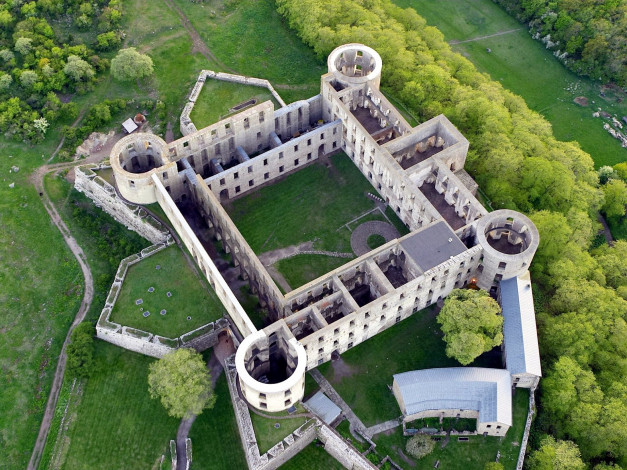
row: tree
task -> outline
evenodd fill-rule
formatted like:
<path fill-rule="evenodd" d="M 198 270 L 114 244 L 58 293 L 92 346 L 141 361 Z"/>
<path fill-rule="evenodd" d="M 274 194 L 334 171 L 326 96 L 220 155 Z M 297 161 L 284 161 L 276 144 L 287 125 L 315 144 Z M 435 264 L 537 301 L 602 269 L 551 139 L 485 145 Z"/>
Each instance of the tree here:
<path fill-rule="evenodd" d="M 153 64 L 152 59 L 148 56 L 137 52 L 135 48 L 131 48 L 121 49 L 111 62 L 111 72 L 116 79 L 122 81 L 128 81 L 138 79 L 152 75 L 153 71 Z"/>
<path fill-rule="evenodd" d="M 11 75 L 7 74 L 1 74 L 0 77 L 0 92 L 3 91 L 7 90 L 11 85 L 13 81 Z"/>
<path fill-rule="evenodd" d="M 211 376 L 204 363 L 201 355 L 190 349 L 182 348 L 166 355 L 150 365 L 148 379 L 150 396 L 154 399 L 158 398 L 171 417 L 182 418 L 201 413 L 203 409 L 209 409 L 214 406 L 216 398 L 211 387 Z"/>
<path fill-rule="evenodd" d="M 539 449 L 531 453 L 529 460 L 529 470 L 585 470 L 586 466 L 582 460 L 577 445 L 571 441 L 556 440 L 551 436 L 547 436 L 542 439 Z"/>
<path fill-rule="evenodd" d="M 15 50 L 22 55 L 26 55 L 30 52 L 32 48 L 32 44 L 33 40 L 29 38 L 25 37 L 21 37 L 16 40 L 15 45 Z"/>
<path fill-rule="evenodd" d="M 37 73 L 31 70 L 24 70 L 20 75 L 19 79 L 22 86 L 27 89 L 32 88 L 37 81 L 38 77 Z"/>
<path fill-rule="evenodd" d="M 625 215 L 625 205 L 627 205 L 627 185 L 624 181 L 615 179 L 610 181 L 602 187 L 605 197 L 605 201 L 601 209 L 605 213 L 607 217 L 620 217 Z"/>
<path fill-rule="evenodd" d="M 79 57 L 75 55 L 70 55 L 64 68 L 63 72 L 75 81 L 90 80 L 94 75 L 94 71 L 91 65 Z"/>
<path fill-rule="evenodd" d="M 435 446 L 435 442 L 430 436 L 423 434 L 416 434 L 408 440 L 406 445 L 406 449 L 409 454 L 417 459 L 420 459 L 430 454 L 434 450 Z"/>
<path fill-rule="evenodd" d="M 72 331 L 70 342 L 67 348 L 67 360 L 66 371 L 69 377 L 73 377 L 84 378 L 90 375 L 93 364 L 94 343 L 93 345 L 94 328 L 92 324 L 88 322 L 82 322 Z"/>
<path fill-rule="evenodd" d="M 437 320 L 444 334 L 444 339 L 447 344 L 446 349 L 447 356 L 457 359 L 461 364 L 466 365 L 470 363 L 481 354 L 501 344 L 503 340 L 502 326 L 503 318 L 500 314 L 501 310 L 497 302 L 489 296 L 487 292 L 479 290 L 459 289 L 454 289 L 444 302 L 444 305 L 438 316 Z"/>
<path fill-rule="evenodd" d="M 33 126 L 44 136 L 49 126 L 49 124 L 46 118 L 45 117 L 41 117 L 42 118 L 35 119 L 33 122 Z"/>

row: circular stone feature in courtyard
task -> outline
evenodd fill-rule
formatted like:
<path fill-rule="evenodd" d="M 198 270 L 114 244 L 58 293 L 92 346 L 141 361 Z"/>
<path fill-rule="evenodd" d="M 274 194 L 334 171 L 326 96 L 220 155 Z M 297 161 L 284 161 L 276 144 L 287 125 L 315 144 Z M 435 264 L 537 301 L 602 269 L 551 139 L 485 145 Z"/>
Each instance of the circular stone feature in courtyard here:
<path fill-rule="evenodd" d="M 274 428 L 277 429 L 281 428 L 280 427 L 280 422 L 279 424 L 278 422 L 274 424 Z"/>
<path fill-rule="evenodd" d="M 143 299 L 139 298 L 141 299 L 136 299 L 135 304 L 137 305 L 141 305 L 143 303 Z"/>
<path fill-rule="evenodd" d="M 172 297 L 172 293 L 168 291 L 166 294 L 168 298 Z"/>
<path fill-rule="evenodd" d="M 160 315 L 166 315 L 166 309 L 162 309 L 160 312 Z"/>
<path fill-rule="evenodd" d="M 152 286 L 148 288 L 148 292 L 151 293 L 153 293 L 155 289 L 154 290 L 154 286 L 153 288 Z"/>
<path fill-rule="evenodd" d="M 150 314 L 150 312 L 149 311 L 145 311 L 143 314 L 144 317 L 148 317 Z"/>
<path fill-rule="evenodd" d="M 161 265 L 157 264 L 156 266 L 156 270 L 160 270 L 161 269 Z"/>
<path fill-rule="evenodd" d="M 187 316 L 187 319 L 188 321 L 192 319 L 192 317 L 191 316 Z"/>
<path fill-rule="evenodd" d="M 351 235 L 350 244 L 351 242 L 351 248 L 356 256 L 361 256 L 369 252 L 373 249 L 369 244 L 370 236 L 377 235 L 384 239 L 384 244 L 401 236 L 396 228 L 389 223 L 381 221 L 369 221 L 363 223 L 355 228 Z"/>

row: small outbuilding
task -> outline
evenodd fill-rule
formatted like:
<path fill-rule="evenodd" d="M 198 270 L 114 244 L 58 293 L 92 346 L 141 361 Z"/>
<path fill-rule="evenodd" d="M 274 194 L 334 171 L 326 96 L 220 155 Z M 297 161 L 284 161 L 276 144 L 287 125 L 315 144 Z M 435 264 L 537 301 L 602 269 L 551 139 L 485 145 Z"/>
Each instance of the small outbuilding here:
<path fill-rule="evenodd" d="M 306 402 L 306 405 L 328 425 L 330 425 L 341 415 L 341 409 L 320 391 L 318 391 L 315 395 Z"/>
<path fill-rule="evenodd" d="M 131 117 L 125 121 L 122 124 L 123 130 L 124 128 L 125 133 L 129 134 L 133 132 L 138 129 L 138 126 Z"/>

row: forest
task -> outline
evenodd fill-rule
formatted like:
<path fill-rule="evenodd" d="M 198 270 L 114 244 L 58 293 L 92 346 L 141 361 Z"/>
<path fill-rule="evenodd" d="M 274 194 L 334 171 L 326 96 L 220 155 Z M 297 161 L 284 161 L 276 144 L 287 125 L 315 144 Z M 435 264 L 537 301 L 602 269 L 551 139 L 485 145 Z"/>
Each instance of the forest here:
<path fill-rule="evenodd" d="M 541 116 L 528 108 L 523 100 L 476 70 L 468 60 L 452 51 L 438 30 L 429 26 L 414 10 L 397 8 L 388 0 L 277 0 L 278 10 L 298 34 L 322 58 L 340 43 L 359 42 L 371 46 L 381 54 L 383 61 L 382 87 L 397 97 L 422 121 L 444 112 L 471 142 L 466 167 L 488 195 L 494 208 L 509 208 L 528 213 L 540 231 L 541 241 L 532 268 L 544 376 L 538 397 L 539 413 L 532 430 L 530 468 L 614 468 L 627 467 L 627 268 L 624 262 L 627 251 L 627 241 L 595 248 L 593 241 L 598 229 L 596 217 L 599 210 L 606 211 L 616 189 L 619 201 L 626 201 L 627 189 L 618 169 L 608 169 L 612 176 L 601 186 L 590 156 L 574 142 L 560 142 L 554 138 L 550 124 Z"/>
<path fill-rule="evenodd" d="M 537 0 L 494 0 L 509 12 L 528 25 L 535 38 L 540 39 L 574 72 L 609 82 L 614 82 L 620 86 L 627 86 L 627 0 L 559 0 L 555 1 Z"/>
<path fill-rule="evenodd" d="M 96 80 L 109 66 L 109 60 L 98 54 L 119 48 L 122 33 L 117 29 L 123 14 L 119 0 L 99 0 L 88 2 L 77 0 L 39 0 L 30 2 L 7 0 L 0 0 L 0 129 L 7 137 L 33 144 L 43 141 L 50 125 L 57 122 L 68 123 L 78 116 L 78 107 L 68 99 L 74 93 L 83 94 L 92 90 Z M 71 27 L 84 31 L 98 31 L 94 44 L 85 44 L 80 34 L 63 33 Z"/>

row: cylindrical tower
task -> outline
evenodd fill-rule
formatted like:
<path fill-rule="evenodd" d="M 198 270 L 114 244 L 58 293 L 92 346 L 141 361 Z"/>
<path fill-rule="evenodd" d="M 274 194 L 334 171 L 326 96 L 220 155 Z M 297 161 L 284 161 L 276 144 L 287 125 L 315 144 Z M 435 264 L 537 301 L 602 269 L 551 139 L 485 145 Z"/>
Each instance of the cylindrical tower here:
<path fill-rule="evenodd" d="M 307 359 L 304 347 L 293 337 L 287 339 L 284 333 L 280 328 L 268 334 L 262 330 L 247 336 L 239 346 L 236 355 L 235 361 L 239 384 L 243 395 L 252 406 L 261 410 L 273 412 L 283 411 L 302 399 L 304 395 L 305 375 Z"/>
<path fill-rule="evenodd" d="M 138 133 L 129 135 L 119 140 L 112 149 L 110 155 L 110 162 L 118 189 L 124 198 L 132 202 L 140 204 L 149 204 L 157 201 L 151 177 L 154 172 L 168 163 L 168 148 L 166 142 L 157 135 L 146 133 Z"/>
<path fill-rule="evenodd" d="M 539 244 L 539 232 L 531 220 L 521 213 L 511 210 L 498 210 L 484 216 L 477 221 L 476 228 L 476 241 L 483 249 L 482 260 L 477 271 L 477 285 L 483 289 L 494 292 L 500 280 L 512 278 L 524 273 L 528 269 Z"/>
<path fill-rule="evenodd" d="M 336 81 L 347 87 L 362 84 L 370 82 L 372 86 L 378 89 L 380 84 L 382 65 L 382 61 L 380 55 L 373 49 L 362 44 L 352 43 L 340 46 L 333 50 L 328 57 L 327 63 L 329 73 L 333 74 Z"/>

